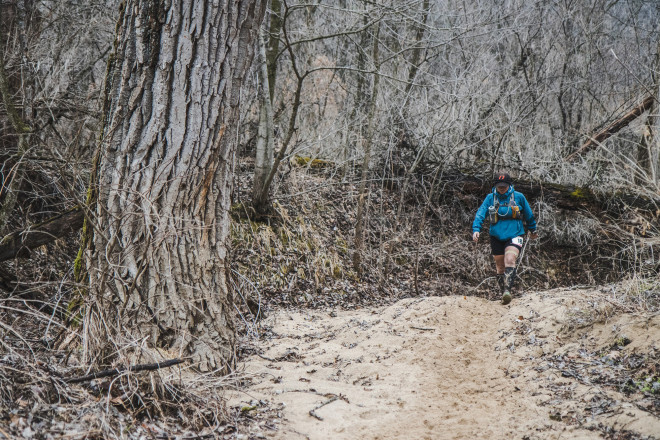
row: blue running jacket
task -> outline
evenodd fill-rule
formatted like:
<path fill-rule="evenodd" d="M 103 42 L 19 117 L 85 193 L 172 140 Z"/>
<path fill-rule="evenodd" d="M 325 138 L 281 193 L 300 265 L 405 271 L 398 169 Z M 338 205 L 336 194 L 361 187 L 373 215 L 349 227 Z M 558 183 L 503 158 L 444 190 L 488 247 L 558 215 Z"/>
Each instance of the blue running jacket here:
<path fill-rule="evenodd" d="M 500 205 L 498 212 L 498 220 L 494 225 L 490 224 L 490 235 L 502 241 L 507 241 L 515 237 L 524 235 L 525 229 L 524 221 L 528 230 L 534 232 L 537 227 L 535 218 L 528 202 L 523 194 L 515 191 L 513 185 L 510 185 L 508 191 L 504 194 L 500 195 L 494 188 L 492 192 L 488 194 L 478 210 L 472 225 L 472 232 L 480 232 L 484 220 L 488 214 L 488 208 L 493 205 L 494 197 L 497 197 Z M 513 192 L 514 199 L 520 210 L 522 218 L 515 219 L 511 218 L 511 209 L 508 205 Z"/>

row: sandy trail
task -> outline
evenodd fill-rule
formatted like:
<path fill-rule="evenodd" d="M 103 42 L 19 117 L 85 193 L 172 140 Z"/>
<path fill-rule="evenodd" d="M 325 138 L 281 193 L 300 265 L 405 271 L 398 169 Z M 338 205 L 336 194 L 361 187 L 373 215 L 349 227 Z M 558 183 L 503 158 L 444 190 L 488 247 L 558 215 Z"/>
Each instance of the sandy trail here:
<path fill-rule="evenodd" d="M 563 331 L 577 308 L 575 291 L 557 291 L 519 297 L 509 306 L 473 297 L 436 297 L 404 300 L 385 308 L 329 312 L 278 312 L 268 319 L 272 326 L 270 338 L 264 339 L 260 355 L 252 356 L 245 365 L 245 372 L 252 377 L 252 384 L 244 392 L 232 395 L 232 405 L 276 408 L 279 415 L 275 422 L 262 420 L 245 433 L 251 438 L 306 439 L 517 439 L 602 438 L 602 426 L 626 430 L 650 439 L 660 434 L 660 420 L 612 391 L 562 375 L 560 370 L 547 368 L 547 356 L 577 356 L 578 352 L 612 343 L 611 323 L 589 327 L 589 334 Z M 641 325 L 629 320 L 623 323 L 634 342 L 629 349 L 648 350 L 659 338 L 660 320 L 656 318 Z M 605 398 L 617 403 L 601 415 L 590 408 Z"/>

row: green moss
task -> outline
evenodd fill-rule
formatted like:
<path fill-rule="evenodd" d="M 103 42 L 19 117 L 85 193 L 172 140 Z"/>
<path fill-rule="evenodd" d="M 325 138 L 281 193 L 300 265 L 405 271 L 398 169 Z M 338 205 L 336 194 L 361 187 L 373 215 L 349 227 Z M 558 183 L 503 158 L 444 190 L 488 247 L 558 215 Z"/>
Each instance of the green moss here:
<path fill-rule="evenodd" d="M 396 256 L 394 259 L 394 260 L 397 265 L 404 266 L 410 262 L 406 256 Z"/>
<path fill-rule="evenodd" d="M 294 158 L 294 163 L 300 166 L 304 166 L 308 164 L 311 159 L 310 157 L 298 156 L 296 155 Z"/>
<path fill-rule="evenodd" d="M 649 376 L 640 381 L 640 391 L 644 393 L 656 394 L 660 394 L 660 378 L 652 376 Z"/>
<path fill-rule="evenodd" d="M 258 231 L 261 226 L 264 224 L 257 221 L 251 220 L 248 223 L 253 231 Z"/>
<path fill-rule="evenodd" d="M 295 165 L 302 166 L 308 166 L 312 168 L 323 168 L 328 167 L 335 164 L 333 162 L 319 159 L 312 159 L 311 157 L 301 156 L 295 156 L 293 161 Z"/>
<path fill-rule="evenodd" d="M 235 203 L 230 206 L 230 212 L 242 211 L 244 208 L 244 204 L 240 202 L 236 203 Z"/>
<path fill-rule="evenodd" d="M 256 212 L 253 206 L 244 203 L 235 203 L 230 206 L 229 213 L 232 220 L 237 222 L 252 219 L 258 219 L 259 217 Z"/>
<path fill-rule="evenodd" d="M 66 322 L 68 322 L 71 327 L 76 328 L 80 326 L 82 322 L 82 312 L 83 302 L 81 296 L 77 296 L 70 301 L 67 305 L 66 314 Z"/>
<path fill-rule="evenodd" d="M 631 343 L 632 342 L 629 338 L 625 336 L 621 336 L 616 340 L 614 344 L 614 348 L 619 347 L 623 347 Z"/>
<path fill-rule="evenodd" d="M 570 196 L 574 199 L 591 199 L 595 196 L 594 195 L 589 188 L 584 188 L 576 187 L 570 194 Z"/>
<path fill-rule="evenodd" d="M 648 394 L 659 395 L 660 393 L 660 377 L 652 375 L 645 375 L 647 376 L 642 376 L 635 379 L 629 378 L 622 386 L 621 390 L 626 393 L 637 393 L 639 392 Z"/>
<path fill-rule="evenodd" d="M 340 237 L 336 237 L 335 240 L 335 244 L 337 248 L 337 250 L 344 254 L 348 254 L 348 243 L 344 239 Z"/>
<path fill-rule="evenodd" d="M 83 248 L 81 246 L 78 251 L 77 255 L 74 261 L 74 279 L 78 279 L 82 273 Z"/>

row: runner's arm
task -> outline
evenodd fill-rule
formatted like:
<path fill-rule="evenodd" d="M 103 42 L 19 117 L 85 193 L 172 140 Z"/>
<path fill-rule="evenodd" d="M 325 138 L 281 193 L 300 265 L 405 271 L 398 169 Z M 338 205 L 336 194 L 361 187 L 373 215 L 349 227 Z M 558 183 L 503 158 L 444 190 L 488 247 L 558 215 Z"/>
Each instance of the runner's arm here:
<path fill-rule="evenodd" d="M 523 212 L 523 217 L 527 225 L 527 229 L 533 234 L 537 234 L 537 224 L 534 215 L 530 206 L 524 195 L 521 194 L 522 198 L 522 204 L 521 204 Z"/>
<path fill-rule="evenodd" d="M 485 199 L 475 215 L 475 218 L 472 225 L 472 230 L 473 234 L 476 232 L 480 232 L 489 206 L 492 205 L 492 194 L 489 194 Z"/>

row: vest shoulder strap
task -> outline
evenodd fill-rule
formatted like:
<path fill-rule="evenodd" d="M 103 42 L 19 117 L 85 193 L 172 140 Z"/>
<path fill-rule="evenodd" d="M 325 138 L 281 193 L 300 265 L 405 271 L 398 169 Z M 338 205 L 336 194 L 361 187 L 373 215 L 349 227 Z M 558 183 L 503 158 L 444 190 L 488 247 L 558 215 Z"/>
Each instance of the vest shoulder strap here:
<path fill-rule="evenodd" d="M 497 197 L 495 189 L 493 189 L 492 195 L 493 201 L 492 206 L 499 207 L 500 203 L 499 204 L 499 200 Z"/>

